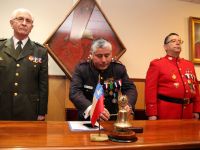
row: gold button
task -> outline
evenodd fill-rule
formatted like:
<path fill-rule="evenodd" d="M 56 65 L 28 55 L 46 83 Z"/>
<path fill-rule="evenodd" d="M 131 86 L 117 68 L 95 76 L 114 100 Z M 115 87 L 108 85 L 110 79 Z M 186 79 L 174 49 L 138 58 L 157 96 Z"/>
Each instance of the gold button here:
<path fill-rule="evenodd" d="M 18 86 L 18 83 L 16 82 L 13 84 L 16 86 Z"/>
<path fill-rule="evenodd" d="M 14 93 L 14 96 L 17 96 L 18 94 L 19 93 Z"/>
<path fill-rule="evenodd" d="M 19 76 L 19 73 L 16 73 L 16 76 Z"/>
<path fill-rule="evenodd" d="M 187 93 L 188 93 L 188 90 L 184 91 Z"/>
<path fill-rule="evenodd" d="M 16 64 L 17 67 L 20 67 L 20 64 Z"/>

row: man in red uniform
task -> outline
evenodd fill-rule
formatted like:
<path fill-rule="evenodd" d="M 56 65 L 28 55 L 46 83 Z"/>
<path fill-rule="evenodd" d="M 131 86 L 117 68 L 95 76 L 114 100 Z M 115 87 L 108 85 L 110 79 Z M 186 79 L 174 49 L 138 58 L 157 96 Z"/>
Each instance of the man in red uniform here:
<path fill-rule="evenodd" d="M 145 90 L 146 112 L 149 120 L 166 119 L 193 119 L 191 118 L 199 119 L 200 105 L 200 100 L 198 83 L 195 72 L 193 63 L 189 61 L 179 57 L 181 50 L 181 45 L 183 42 L 178 34 L 174 33 L 170 33 L 164 40 L 164 48 L 167 54 L 165 57 L 151 61 L 146 77 Z"/>

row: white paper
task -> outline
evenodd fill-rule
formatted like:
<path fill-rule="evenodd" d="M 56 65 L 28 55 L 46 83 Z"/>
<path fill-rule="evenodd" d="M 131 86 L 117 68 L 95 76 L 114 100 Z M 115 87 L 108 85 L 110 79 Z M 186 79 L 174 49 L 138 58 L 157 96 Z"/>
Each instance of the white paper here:
<path fill-rule="evenodd" d="M 92 123 L 89 121 L 68 121 L 69 126 L 71 131 L 98 131 L 99 129 L 99 124 L 98 123 L 94 124 L 98 127 L 94 128 L 90 128 L 83 125 L 87 123 Z M 100 127 L 101 131 L 103 128 L 101 125 Z"/>

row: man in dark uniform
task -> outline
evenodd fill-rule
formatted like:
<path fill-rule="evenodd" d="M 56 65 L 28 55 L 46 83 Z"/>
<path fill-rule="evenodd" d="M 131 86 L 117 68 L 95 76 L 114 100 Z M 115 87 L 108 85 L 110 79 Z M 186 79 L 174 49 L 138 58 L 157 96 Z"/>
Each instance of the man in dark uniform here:
<path fill-rule="evenodd" d="M 118 94 L 121 92 L 128 97 L 129 103 L 125 108 L 130 114 L 133 110 L 137 99 L 137 91 L 135 86 L 131 80 L 130 82 L 125 66 L 120 63 L 116 61 L 112 60 L 112 48 L 111 43 L 104 39 L 97 39 L 92 43 L 91 48 L 91 59 L 78 64 L 76 68 L 72 77 L 70 88 L 70 98 L 73 103 L 78 110 L 79 114 L 79 120 L 89 120 L 89 116 L 93 98 L 93 96 L 97 83 L 100 82 L 103 87 L 104 91 L 104 98 L 105 96 L 104 103 L 105 107 L 103 113 L 101 113 L 100 118 L 104 120 L 112 120 L 116 118 L 112 118 L 112 116 L 116 115 L 118 111 Z"/>
<path fill-rule="evenodd" d="M 13 28 L 14 34 L 10 39 L 0 41 L 0 120 L 45 120 L 45 114 L 47 113 L 48 91 L 48 59 L 47 50 L 42 46 L 30 40 L 28 36 L 31 31 L 33 27 L 33 18 L 31 13 L 26 9 L 16 9 L 12 14 L 10 21 L 11 27 Z"/>
<path fill-rule="evenodd" d="M 145 92 L 146 108 L 146 112 L 149 117 L 149 120 L 166 119 L 193 119 L 191 118 L 199 119 L 200 105 L 199 87 L 193 63 L 189 61 L 179 57 L 181 50 L 181 45 L 183 42 L 178 34 L 174 33 L 170 33 L 164 40 L 164 48 L 167 54 L 166 56 L 159 59 L 156 59 L 151 62 L 146 76 Z"/>

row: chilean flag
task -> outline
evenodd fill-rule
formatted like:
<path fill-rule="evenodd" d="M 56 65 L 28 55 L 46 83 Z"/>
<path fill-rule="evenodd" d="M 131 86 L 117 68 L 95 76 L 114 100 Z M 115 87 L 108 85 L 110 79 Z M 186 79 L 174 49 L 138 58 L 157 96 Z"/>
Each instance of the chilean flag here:
<path fill-rule="evenodd" d="M 104 94 L 102 85 L 99 83 L 98 83 L 95 90 L 93 98 L 93 101 L 90 113 L 91 119 L 91 123 L 94 127 L 94 125 L 102 112 L 104 111 Z"/>

